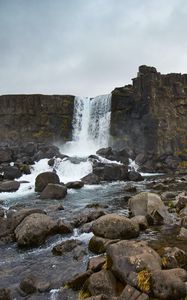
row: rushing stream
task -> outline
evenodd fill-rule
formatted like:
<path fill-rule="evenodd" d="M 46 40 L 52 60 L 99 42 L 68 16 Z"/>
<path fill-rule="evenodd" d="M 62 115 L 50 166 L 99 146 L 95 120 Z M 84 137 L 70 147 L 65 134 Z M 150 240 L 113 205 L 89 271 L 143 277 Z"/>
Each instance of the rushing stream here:
<path fill-rule="evenodd" d="M 111 95 L 104 95 L 93 98 L 86 98 L 76 97 L 75 102 L 73 125 L 73 140 L 61 146 L 61 152 L 68 155 L 71 158 L 56 159 L 53 167 L 48 166 L 48 159 L 43 159 L 33 165 L 31 171 L 31 175 L 24 175 L 18 180 L 25 181 L 17 192 L 11 193 L 0 193 L 0 199 L 3 203 L 3 207 L 8 208 L 15 205 L 21 205 L 31 208 L 31 207 L 43 209 L 51 216 L 69 221 L 82 212 L 86 205 L 96 203 L 107 204 L 109 212 L 116 212 L 123 215 L 128 215 L 127 203 L 126 199 L 131 195 L 123 189 L 129 183 L 123 182 L 118 182 L 100 185 L 86 186 L 79 190 L 69 189 L 65 200 L 40 200 L 38 194 L 34 192 L 35 177 L 42 172 L 56 170 L 61 182 L 65 183 L 80 179 L 92 171 L 92 164 L 88 157 L 91 154 L 95 154 L 98 149 L 109 145 L 110 113 Z M 53 300 L 58 299 L 58 289 L 64 282 L 75 274 L 84 271 L 88 258 L 92 254 L 88 252 L 83 261 L 74 261 L 69 253 L 62 257 L 53 255 L 51 249 L 59 242 L 68 239 L 81 239 L 86 245 L 93 233 L 85 233 L 75 229 L 73 234 L 52 236 L 40 247 L 27 250 L 20 250 L 15 243 L 0 246 L 0 287 L 10 287 L 19 283 L 21 279 L 30 274 L 34 274 L 40 277 L 44 282 L 44 279 L 51 282 L 51 291 L 43 295 L 41 299 L 49 299 Z M 138 239 L 148 239 L 154 244 L 159 238 L 164 243 L 167 239 L 169 244 L 170 231 L 175 231 L 175 227 L 166 227 L 160 229 L 152 228 L 148 234 L 142 233 Z M 138 191 L 146 190 L 146 181 L 135 184 Z M 59 210 L 55 208 L 62 204 L 65 210 Z M 23 299 L 16 294 L 15 300 Z"/>

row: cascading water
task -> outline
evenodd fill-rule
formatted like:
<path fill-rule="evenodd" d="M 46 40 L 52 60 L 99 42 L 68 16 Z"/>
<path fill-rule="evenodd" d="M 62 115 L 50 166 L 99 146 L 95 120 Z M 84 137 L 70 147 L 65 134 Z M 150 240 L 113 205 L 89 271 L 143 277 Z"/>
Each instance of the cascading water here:
<path fill-rule="evenodd" d="M 82 156 L 87 156 L 96 152 L 100 148 L 108 146 L 109 142 L 110 119 L 111 113 L 110 111 L 111 107 L 111 94 L 104 95 L 98 96 L 94 98 L 82 97 L 75 97 L 74 105 L 74 109 L 72 142 L 67 143 L 62 149 L 62 153 L 63 152 L 69 155 Z"/>

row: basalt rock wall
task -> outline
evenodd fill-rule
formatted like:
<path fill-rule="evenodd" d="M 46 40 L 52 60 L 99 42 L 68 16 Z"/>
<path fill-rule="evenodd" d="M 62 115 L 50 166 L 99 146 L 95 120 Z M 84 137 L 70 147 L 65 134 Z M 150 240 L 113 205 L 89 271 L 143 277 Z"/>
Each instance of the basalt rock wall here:
<path fill-rule="evenodd" d="M 24 144 L 31 141 L 38 142 L 51 142 L 71 140 L 73 111 L 74 105 L 74 96 L 44 95 L 4 95 L 0 97 L 0 145 Z"/>
<path fill-rule="evenodd" d="M 132 85 L 116 88 L 112 93 L 111 133 L 111 140 L 114 147 L 119 148 L 125 147 L 133 157 L 137 157 L 140 163 L 148 161 L 149 166 L 151 161 L 157 164 L 157 169 L 168 166 L 170 168 L 182 167 L 187 168 L 187 74 L 175 74 L 175 73 L 164 75 L 160 74 L 154 67 L 140 66 L 137 78 L 132 80 Z"/>

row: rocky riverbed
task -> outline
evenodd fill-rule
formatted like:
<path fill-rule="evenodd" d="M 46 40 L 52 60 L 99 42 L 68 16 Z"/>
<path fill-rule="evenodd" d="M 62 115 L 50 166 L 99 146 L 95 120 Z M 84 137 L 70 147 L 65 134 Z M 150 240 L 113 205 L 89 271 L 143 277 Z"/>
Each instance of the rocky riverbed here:
<path fill-rule="evenodd" d="M 55 300 L 66 299 L 145 299 L 182 299 L 186 298 L 187 266 L 187 223 L 186 219 L 187 187 L 187 175 L 166 175 L 166 174 L 147 176 L 128 168 L 126 155 L 117 153 L 109 160 L 103 157 L 106 150 L 99 151 L 97 155 L 93 155 L 88 158 L 70 158 L 61 154 L 55 146 L 37 145 L 31 144 L 24 151 L 18 152 L 14 149 L 0 149 L 1 167 L 0 198 L 1 203 L 0 210 L 0 299 L 50 299 Z M 121 161 L 123 156 L 123 164 L 115 161 L 119 156 Z"/>

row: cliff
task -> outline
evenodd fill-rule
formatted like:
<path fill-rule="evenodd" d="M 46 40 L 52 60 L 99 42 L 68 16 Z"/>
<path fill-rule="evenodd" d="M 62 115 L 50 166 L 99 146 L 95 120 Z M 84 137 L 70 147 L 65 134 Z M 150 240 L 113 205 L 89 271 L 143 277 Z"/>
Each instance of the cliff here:
<path fill-rule="evenodd" d="M 1 126 L 0 135 L 0 144 L 2 145 L 21 144 L 32 141 L 37 142 L 52 142 L 60 140 L 66 141 L 71 139 L 73 110 L 74 106 L 74 96 L 44 95 L 5 95 L 0 97 L 0 122 Z"/>
<path fill-rule="evenodd" d="M 182 167 L 187 167 L 187 74 L 173 74 L 161 75 L 154 67 L 140 66 L 137 78 L 132 79 L 132 85 L 128 85 L 123 87 L 117 88 L 112 92 L 111 135 L 112 143 L 115 148 L 125 147 L 130 152 L 132 156 L 136 157 L 138 162 L 146 165 L 148 169 L 155 168 L 156 163 L 157 169 Z"/>

